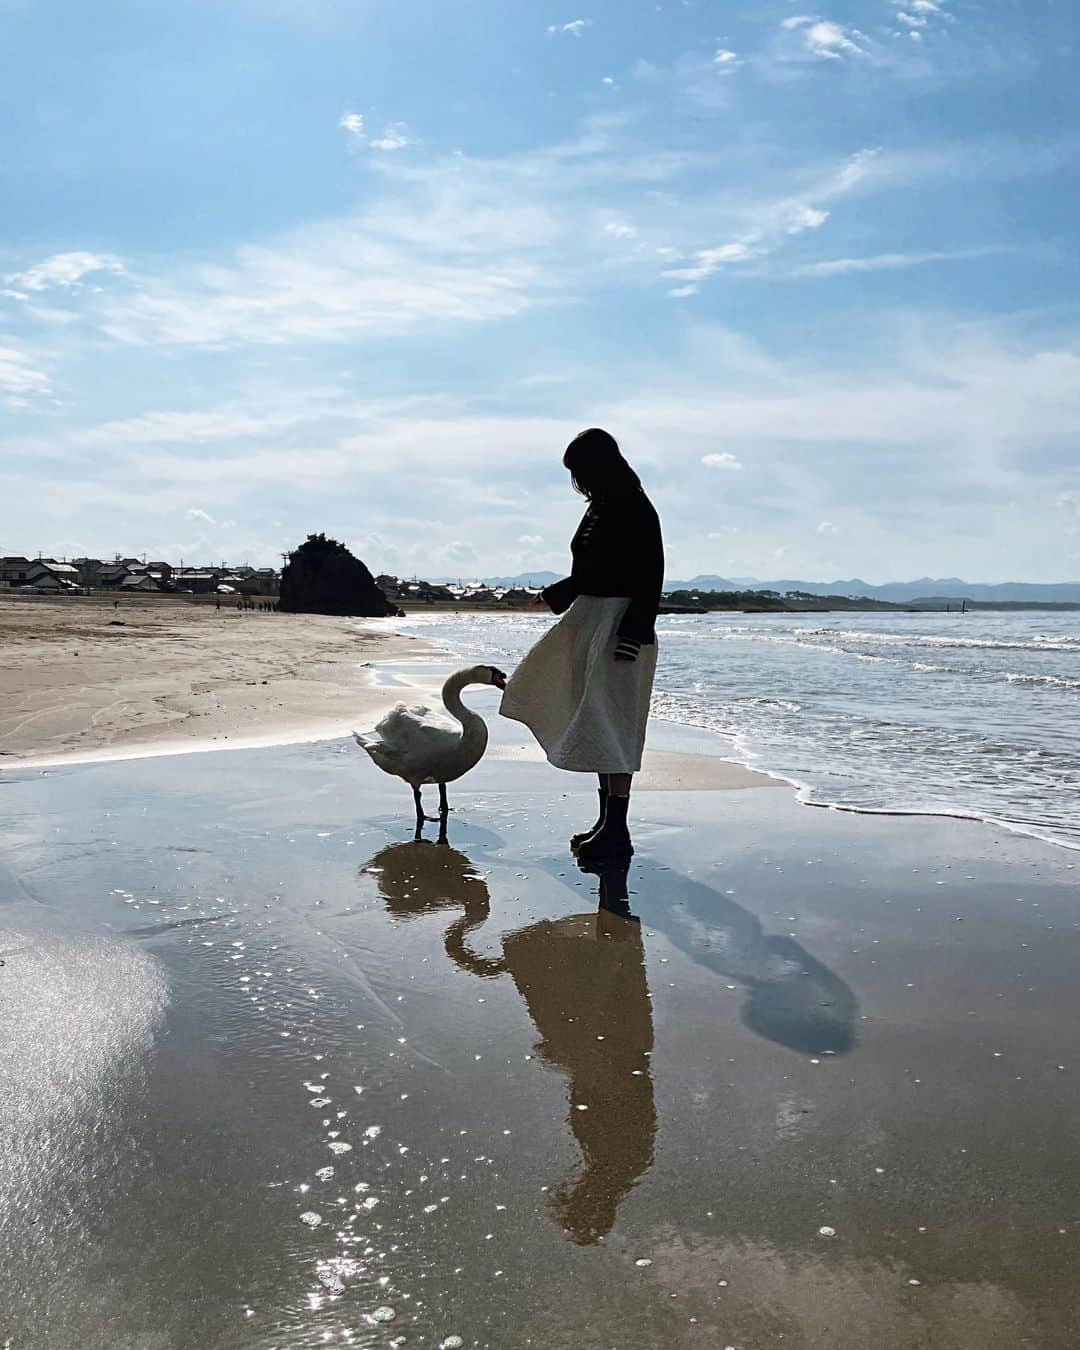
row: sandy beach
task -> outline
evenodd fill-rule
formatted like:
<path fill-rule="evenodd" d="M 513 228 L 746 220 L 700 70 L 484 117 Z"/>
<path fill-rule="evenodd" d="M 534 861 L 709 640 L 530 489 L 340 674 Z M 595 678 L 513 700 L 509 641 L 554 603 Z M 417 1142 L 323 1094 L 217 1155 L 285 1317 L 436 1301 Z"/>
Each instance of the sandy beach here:
<path fill-rule="evenodd" d="M 576 870 L 565 843 L 595 805 L 587 782 L 551 769 L 497 713 L 491 688 L 467 695 L 493 731 L 489 755 L 452 792 L 448 840 L 414 840 L 408 788 L 380 773 L 350 739 L 43 767 L 7 764 L 0 911 L 0 1334 L 15 1349 L 293 1350 L 303 1346 L 794 1347 L 798 1350 L 1067 1350 L 1080 1336 L 1074 1265 L 1080 1230 L 1072 1134 L 1077 1111 L 1075 854 L 973 822 L 807 810 L 784 785 L 725 762 L 721 738 L 655 722 L 651 771 L 634 795 L 636 855 L 622 890 Z M 435 690 L 447 668 L 432 651 L 352 672 L 380 644 L 329 621 L 307 628 L 326 681 L 381 701 Z M 201 641 L 151 628 L 146 641 L 204 650 Z"/>
<path fill-rule="evenodd" d="M 372 727 L 392 703 L 404 701 L 438 706 L 446 659 L 423 641 L 361 619 L 238 610 L 233 606 L 124 599 L 116 609 L 109 600 L 35 601 L 0 600 L 0 766 L 44 767 L 61 764 L 285 744 L 338 738 Z M 674 789 L 738 788 L 773 783 L 767 776 L 716 755 L 704 755 L 661 748 L 648 752 L 642 782 L 651 787 Z M 520 738 L 496 751 L 510 758 L 543 760 L 535 744 Z"/>
<path fill-rule="evenodd" d="M 365 632 L 361 620 L 253 611 L 180 600 L 138 600 L 125 597 L 116 609 L 109 600 L 0 601 L 0 761 L 37 764 L 174 751 L 286 743 L 347 734 L 356 721 L 372 722 L 392 699 L 372 687 L 371 661 L 407 654 L 417 644 L 410 639 Z"/>

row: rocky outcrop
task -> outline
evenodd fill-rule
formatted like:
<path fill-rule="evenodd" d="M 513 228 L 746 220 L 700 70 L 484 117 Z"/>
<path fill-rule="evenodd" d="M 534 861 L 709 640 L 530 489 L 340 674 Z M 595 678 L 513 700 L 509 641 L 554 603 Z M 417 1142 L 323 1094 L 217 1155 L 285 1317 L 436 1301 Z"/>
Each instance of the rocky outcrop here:
<path fill-rule="evenodd" d="M 348 616 L 388 616 L 400 613 L 376 584 L 370 570 L 341 543 L 320 533 L 309 535 L 305 543 L 291 553 L 281 575 L 279 610 L 297 613 L 317 613 Z"/>

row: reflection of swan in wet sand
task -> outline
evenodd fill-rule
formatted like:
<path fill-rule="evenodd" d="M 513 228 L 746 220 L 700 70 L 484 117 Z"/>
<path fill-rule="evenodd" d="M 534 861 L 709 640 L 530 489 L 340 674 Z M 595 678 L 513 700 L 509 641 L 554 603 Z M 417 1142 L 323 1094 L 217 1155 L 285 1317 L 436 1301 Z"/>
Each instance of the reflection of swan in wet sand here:
<path fill-rule="evenodd" d="M 610 1232 L 620 1202 L 652 1163 L 656 1122 L 650 1066 L 653 1032 L 640 925 L 608 910 L 539 922 L 505 936 L 500 958 L 473 952 L 466 936 L 486 919 L 490 908 L 487 886 L 464 854 L 444 844 L 415 841 L 387 846 L 367 865 L 392 916 L 403 919 L 461 905 L 466 912 L 446 929 L 445 950 L 457 966 L 483 979 L 511 975 L 539 1034 L 536 1056 L 569 1076 L 569 1123 L 583 1155 L 577 1174 L 551 1191 L 551 1205 L 559 1223 L 575 1243 L 590 1244 Z"/>

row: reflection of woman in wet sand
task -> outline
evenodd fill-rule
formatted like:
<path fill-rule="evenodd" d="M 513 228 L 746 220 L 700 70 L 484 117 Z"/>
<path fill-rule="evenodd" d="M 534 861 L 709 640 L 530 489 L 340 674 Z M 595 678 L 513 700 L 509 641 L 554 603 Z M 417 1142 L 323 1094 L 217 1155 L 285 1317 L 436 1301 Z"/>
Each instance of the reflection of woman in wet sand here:
<path fill-rule="evenodd" d="M 486 957 L 471 950 L 466 936 L 489 915 L 488 887 L 464 854 L 446 845 L 421 841 L 389 845 L 364 870 L 374 874 L 391 915 L 403 919 L 445 908 L 464 906 L 465 914 L 446 929 L 445 948 L 455 965 L 483 979 L 510 974 L 538 1031 L 537 1056 L 569 1076 L 569 1123 L 583 1155 L 578 1173 L 552 1191 L 551 1205 L 560 1224 L 575 1243 L 590 1244 L 610 1231 L 620 1202 L 652 1163 L 656 1122 L 650 1066 L 653 1034 L 640 925 L 609 910 L 539 922 L 504 937 L 502 957 Z"/>
<path fill-rule="evenodd" d="M 553 921 L 541 921 L 504 939 L 504 966 L 511 974 L 541 1037 L 535 1051 L 544 1061 L 569 1074 L 570 1124 L 583 1155 L 579 1174 L 554 1189 L 551 1206 L 570 1237 L 579 1244 L 590 1244 L 611 1231 L 618 1204 L 652 1163 L 656 1121 L 649 1057 L 653 1044 L 653 1027 L 639 923 L 603 910 Z"/>

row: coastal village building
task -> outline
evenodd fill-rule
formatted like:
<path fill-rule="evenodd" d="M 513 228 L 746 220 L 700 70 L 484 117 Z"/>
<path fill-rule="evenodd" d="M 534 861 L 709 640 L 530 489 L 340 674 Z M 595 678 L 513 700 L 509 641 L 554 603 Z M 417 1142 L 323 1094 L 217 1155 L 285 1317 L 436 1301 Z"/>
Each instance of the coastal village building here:
<path fill-rule="evenodd" d="M 158 578 L 157 580 L 148 572 L 132 573 L 124 578 L 121 584 L 121 589 L 128 591 L 153 592 L 161 589 Z"/>
<path fill-rule="evenodd" d="M 0 590 L 24 588 L 35 591 L 118 591 L 141 594 L 164 593 L 206 595 L 216 594 L 274 598 L 278 593 L 280 573 L 271 567 L 256 568 L 247 565 L 232 567 L 221 565 L 181 567 L 162 559 L 152 560 L 117 556 L 108 561 L 83 555 L 70 561 L 49 557 L 28 558 L 22 555 L 0 556 Z"/>
<path fill-rule="evenodd" d="M 28 572 L 32 564 L 30 560 L 20 555 L 13 555 L 0 558 L 0 587 L 9 587 L 22 585 L 27 579 Z"/>
<path fill-rule="evenodd" d="M 116 589 L 121 587 L 123 583 L 131 574 L 127 568 L 121 564 L 103 564 L 94 575 L 94 579 L 88 582 L 92 587 L 106 589 Z"/>
<path fill-rule="evenodd" d="M 50 559 L 40 559 L 29 563 L 22 573 L 22 579 L 12 584 L 32 591 L 74 591 L 82 589 L 78 570 L 75 566 Z"/>
<path fill-rule="evenodd" d="M 216 570 L 204 569 L 183 569 L 174 574 L 174 583 L 177 590 L 197 594 L 211 594 L 216 590 L 222 578 L 222 574 Z"/>

